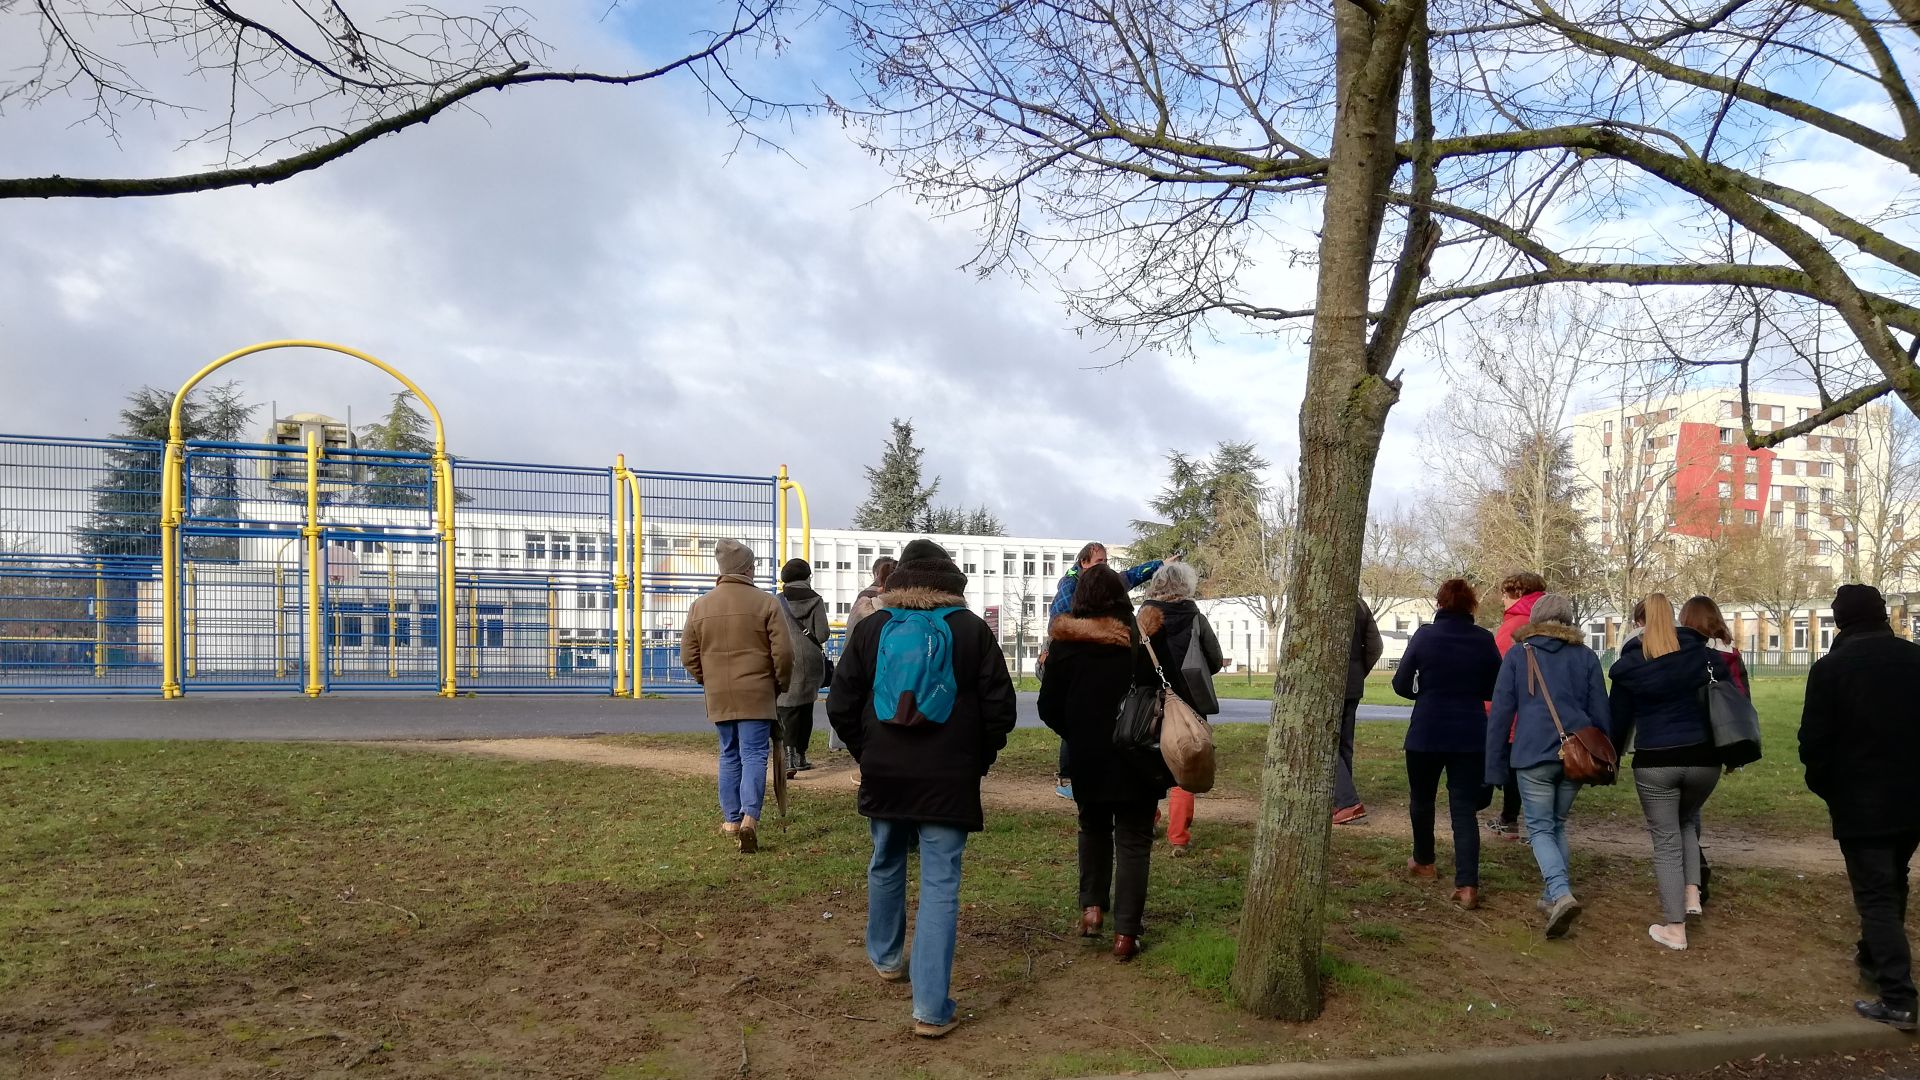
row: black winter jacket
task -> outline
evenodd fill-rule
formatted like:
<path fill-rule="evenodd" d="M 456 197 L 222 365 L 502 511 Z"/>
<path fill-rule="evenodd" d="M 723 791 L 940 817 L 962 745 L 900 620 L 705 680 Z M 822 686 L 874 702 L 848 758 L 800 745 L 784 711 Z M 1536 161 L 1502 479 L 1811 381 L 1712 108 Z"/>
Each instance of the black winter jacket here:
<path fill-rule="evenodd" d="M 1158 753 L 1125 753 L 1113 747 L 1112 737 L 1121 701 L 1133 684 L 1159 686 L 1146 650 L 1137 648 L 1134 627 L 1118 618 L 1065 616 L 1053 621 L 1051 649 L 1037 704 L 1041 720 L 1067 742 L 1072 769 L 1074 799 L 1081 803 L 1158 802 L 1172 785 L 1172 777 Z"/>
<path fill-rule="evenodd" d="M 1626 642 L 1610 671 L 1611 687 L 1609 698 L 1611 721 L 1608 729 L 1617 753 L 1626 755 L 1630 742 L 1637 750 L 1655 750 L 1697 746 L 1712 741 L 1712 730 L 1701 691 L 1707 685 L 1709 668 L 1716 680 L 1732 681 L 1727 655 L 1709 647 L 1702 635 L 1686 626 L 1677 628 L 1678 650 L 1650 661 L 1644 656 L 1644 639 L 1638 636 Z"/>
<path fill-rule="evenodd" d="M 1492 632 L 1475 624 L 1469 614 L 1444 611 L 1437 613 L 1435 621 L 1415 631 L 1391 681 L 1396 694 L 1414 701 L 1411 720 L 1403 749 L 1416 752 L 1485 753 L 1487 710 L 1503 661 Z"/>
<path fill-rule="evenodd" d="M 1915 707 L 1920 688 L 1920 645 L 1899 638 L 1883 625 L 1876 630 L 1847 630 L 1836 637 L 1829 653 L 1814 662 L 1807 681 L 1799 741 L 1808 787 L 1827 803 L 1836 839 L 1861 838 L 1920 831 L 1920 794 L 1916 793 L 1916 778 L 1920 778 L 1920 710 Z"/>
<path fill-rule="evenodd" d="M 1200 711 L 1182 669 L 1195 635 L 1199 634 L 1199 642 L 1209 676 L 1217 674 L 1224 665 L 1223 653 L 1211 625 L 1192 599 L 1173 602 L 1151 600 L 1141 603 L 1137 622 L 1141 633 L 1151 644 L 1163 667 L 1167 679 L 1174 692 L 1188 705 Z M 1217 707 L 1202 715 L 1218 712 Z"/>
<path fill-rule="evenodd" d="M 984 826 L 980 785 L 1016 723 L 1016 698 L 1005 660 L 986 622 L 966 608 L 963 597 L 915 587 L 883 593 L 884 608 L 859 622 L 847 641 L 832 682 L 827 706 L 828 720 L 862 769 L 857 811 L 868 818 L 939 823 L 979 832 Z M 952 662 L 958 695 L 947 723 L 905 727 L 879 722 L 871 702 L 879 637 L 894 608 L 928 610 L 946 606 L 962 607 L 945 618 L 952 632 Z"/>
<path fill-rule="evenodd" d="M 1356 600 L 1356 612 L 1349 656 L 1349 664 L 1345 695 L 1347 700 L 1356 700 L 1363 697 L 1368 676 L 1384 652 L 1384 644 L 1373 615 L 1365 602 Z"/>

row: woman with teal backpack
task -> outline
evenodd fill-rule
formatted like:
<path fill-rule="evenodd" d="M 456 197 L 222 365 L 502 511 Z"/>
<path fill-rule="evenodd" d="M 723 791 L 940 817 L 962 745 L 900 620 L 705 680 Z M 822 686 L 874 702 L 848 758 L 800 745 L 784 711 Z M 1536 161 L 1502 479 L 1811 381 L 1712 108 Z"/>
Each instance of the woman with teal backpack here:
<path fill-rule="evenodd" d="M 1014 692 L 1004 659 L 988 625 L 965 605 L 966 579 L 944 550 L 928 539 L 908 544 L 880 599 L 882 608 L 853 628 L 830 685 L 828 719 L 862 770 L 857 810 L 869 819 L 873 850 L 868 882 L 867 959 L 881 979 L 912 982 L 914 1033 L 933 1039 L 955 1027 L 957 1006 L 949 994 L 957 930 L 962 856 L 968 834 L 984 828 L 980 785 L 1017 720 Z M 921 860 L 920 893 L 909 963 L 906 930 L 906 873 L 910 853 L 917 848 Z"/>

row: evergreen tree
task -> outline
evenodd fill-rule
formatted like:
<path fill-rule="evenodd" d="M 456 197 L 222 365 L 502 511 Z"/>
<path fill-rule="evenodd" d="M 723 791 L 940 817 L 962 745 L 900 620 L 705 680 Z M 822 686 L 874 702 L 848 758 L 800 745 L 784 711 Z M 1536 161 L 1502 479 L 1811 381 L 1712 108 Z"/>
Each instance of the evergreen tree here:
<path fill-rule="evenodd" d="M 159 529 L 164 443 L 167 437 L 172 394 L 154 387 L 140 387 L 131 392 L 121 413 L 121 430 L 112 436 L 130 445 L 107 451 L 108 474 L 93 487 L 93 512 L 76 537 L 87 554 L 157 559 L 160 553 Z M 258 405 L 247 405 L 237 381 L 208 386 L 200 400 L 189 399 L 182 407 L 182 431 L 187 439 L 233 442 L 245 440 Z M 212 457 L 194 461 L 194 513 L 205 518 L 235 518 L 239 499 L 239 470 L 231 458 Z M 237 541 L 225 538 L 198 537 L 189 539 L 187 553 L 191 558 L 232 558 L 237 552 Z"/>
<path fill-rule="evenodd" d="M 917 530 L 933 534 L 982 536 L 1005 536 L 1004 526 L 996 515 L 983 505 L 970 510 L 957 507 L 944 506 L 931 508 L 924 519 L 917 525 Z"/>
<path fill-rule="evenodd" d="M 912 421 L 895 418 L 891 422 L 892 434 L 878 466 L 865 468 L 870 490 L 868 498 L 855 512 L 854 525 L 859 529 L 899 532 L 913 531 L 929 523 L 933 509 L 932 499 L 939 486 L 938 476 L 923 486 L 921 461 L 924 451 L 915 444 Z"/>
<path fill-rule="evenodd" d="M 1195 458 L 1178 451 L 1168 454 L 1168 481 L 1150 507 L 1162 520 L 1134 520 L 1136 537 L 1129 549 L 1129 556 L 1138 561 L 1161 559 L 1185 551 L 1205 573 L 1205 552 L 1219 522 L 1231 516 L 1245 517 L 1254 512 L 1268 491 L 1259 474 L 1270 465 L 1249 442 L 1221 442 L 1209 458 Z"/>
<path fill-rule="evenodd" d="M 434 448 L 432 423 L 414 404 L 416 400 L 411 390 L 403 390 L 392 395 L 390 410 L 381 421 L 363 426 L 358 431 L 360 447 L 377 450 L 430 454 Z M 426 506 L 431 502 L 432 478 L 430 466 L 425 462 L 410 462 L 403 464 L 375 465 L 368 469 L 362 497 L 371 506 Z"/>

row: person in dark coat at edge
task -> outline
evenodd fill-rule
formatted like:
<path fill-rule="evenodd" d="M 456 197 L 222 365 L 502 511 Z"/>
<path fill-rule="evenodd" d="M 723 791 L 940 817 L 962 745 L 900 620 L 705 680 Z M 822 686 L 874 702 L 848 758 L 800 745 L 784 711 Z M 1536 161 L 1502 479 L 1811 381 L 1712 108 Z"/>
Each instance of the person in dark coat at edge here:
<path fill-rule="evenodd" d="M 1513 646 L 1516 632 L 1530 623 L 1532 608 L 1546 592 L 1546 582 L 1540 574 L 1530 571 L 1518 571 L 1507 576 L 1501 583 L 1502 598 L 1505 602 L 1501 621 L 1495 632 L 1495 643 L 1503 659 Z M 1500 813 L 1486 822 L 1489 831 L 1508 840 L 1517 841 L 1522 838 L 1521 805 L 1517 776 L 1510 775 L 1502 787 L 1502 807 Z"/>
<path fill-rule="evenodd" d="M 1649 938 L 1670 950 L 1681 951 L 1688 947 L 1686 917 L 1702 914 L 1703 865 L 1696 822 L 1719 781 L 1722 768 L 1703 694 L 1710 679 L 1732 681 L 1732 670 L 1723 655 L 1692 627 L 1676 626 L 1672 605 L 1664 594 L 1652 593 L 1641 604 L 1643 632 L 1625 643 L 1611 670 L 1609 735 L 1621 760 L 1625 761 L 1631 743 L 1634 784 L 1647 822 L 1663 921 L 1649 926 Z"/>
<path fill-rule="evenodd" d="M 1356 611 L 1343 706 L 1342 724 L 1334 777 L 1333 825 L 1361 824 L 1367 819 L 1367 812 L 1353 781 L 1353 760 L 1358 708 L 1365 691 L 1367 676 L 1383 654 L 1384 644 L 1371 611 L 1364 601 L 1356 599 Z"/>
<path fill-rule="evenodd" d="M 1880 592 L 1870 585 L 1848 584 L 1840 586 L 1831 607 L 1838 633 L 1828 653 L 1813 663 L 1807 680 L 1799 743 L 1809 789 L 1827 803 L 1835 838 L 1842 851 L 1862 929 L 1855 959 L 1863 982 L 1878 989 L 1879 1000 L 1855 1002 L 1855 1009 L 1862 1017 L 1906 1031 L 1916 1031 L 1916 992 L 1906 925 L 1911 860 L 1920 844 L 1920 798 L 1914 789 L 1920 773 L 1920 718 L 1916 717 L 1914 694 L 1920 686 L 1920 645 L 1895 636 Z"/>
<path fill-rule="evenodd" d="M 1469 582 L 1456 578 L 1443 582 L 1437 592 L 1435 621 L 1416 630 L 1391 680 L 1396 693 L 1415 702 L 1404 746 L 1410 793 L 1409 810 L 1414 848 L 1407 867 L 1414 878 L 1436 878 L 1435 824 L 1437 788 L 1445 773 L 1454 848 L 1454 903 L 1468 911 L 1479 907 L 1479 812 L 1491 799 L 1484 781 L 1487 713 L 1502 659 L 1491 632 L 1473 622 L 1478 598 Z"/>
<path fill-rule="evenodd" d="M 858 623 L 880 609 L 880 597 L 892 572 L 898 564 L 898 560 L 890 556 L 881 556 L 872 563 L 872 584 L 859 592 L 851 605 L 845 623 L 845 635 L 849 639 Z M 846 748 L 830 725 L 828 731 L 828 750 L 838 750 Z M 857 767 L 849 772 L 851 781 L 857 788 L 859 782 L 859 773 Z"/>
<path fill-rule="evenodd" d="M 1215 632 L 1193 598 L 1199 584 L 1199 573 L 1189 562 L 1169 561 L 1153 574 L 1136 620 L 1141 634 L 1158 655 L 1171 688 L 1177 696 L 1202 717 L 1216 714 L 1220 708 L 1211 687 L 1211 679 L 1224 665 L 1224 657 Z M 1175 785 L 1169 792 L 1167 836 L 1172 857 L 1181 857 L 1189 854 L 1195 805 L 1193 794 Z M 1202 653 L 1208 682 L 1204 702 L 1187 680 L 1192 673 L 1182 669 L 1186 658 L 1196 640 Z"/>
<path fill-rule="evenodd" d="M 791 780 L 797 772 L 814 768 L 806 757 L 814 726 L 814 709 L 825 680 L 824 644 L 829 632 L 825 601 L 811 587 L 811 566 L 805 559 L 794 558 L 784 564 L 779 575 L 783 585 L 780 597 L 793 654 L 791 681 L 775 702 L 787 760 L 782 764 Z"/>
<path fill-rule="evenodd" d="M 827 707 L 829 720 L 862 770 L 857 811 L 868 819 L 873 848 L 868 881 L 867 959 L 883 980 L 912 982 L 914 1033 L 931 1039 L 947 1035 L 959 1021 L 950 990 L 957 929 L 962 858 L 967 836 L 984 828 L 980 785 L 1017 722 L 1014 688 L 999 646 L 984 620 L 965 607 L 966 578 L 942 547 L 924 538 L 908 544 L 881 597 L 881 609 L 860 622 L 849 637 L 832 682 Z M 953 609 L 942 620 L 951 632 L 950 664 L 955 696 L 947 722 L 906 725 L 879 720 L 873 697 L 881 639 L 896 611 Z M 906 932 L 906 877 L 909 852 L 917 847 L 921 855 L 920 887 L 909 966 Z"/>
<path fill-rule="evenodd" d="M 1074 769 L 1073 796 L 1078 807 L 1078 847 L 1080 931 L 1082 937 L 1098 937 L 1108 908 L 1114 913 L 1114 958 L 1126 962 L 1139 953 L 1153 836 L 1153 820 L 1159 802 L 1174 783 L 1158 751 L 1123 751 L 1112 744 L 1121 701 L 1135 682 L 1158 687 L 1158 678 L 1138 635 L 1126 584 L 1114 570 L 1098 564 L 1082 571 L 1070 613 L 1054 621 L 1051 657 L 1043 677 L 1038 702 L 1039 718 L 1066 741 Z"/>

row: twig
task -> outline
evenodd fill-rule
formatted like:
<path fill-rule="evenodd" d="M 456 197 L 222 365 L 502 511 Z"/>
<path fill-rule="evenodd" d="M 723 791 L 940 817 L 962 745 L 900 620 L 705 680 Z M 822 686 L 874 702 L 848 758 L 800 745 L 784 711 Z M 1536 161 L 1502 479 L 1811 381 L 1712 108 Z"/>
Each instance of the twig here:
<path fill-rule="evenodd" d="M 663 940 L 678 947 L 691 951 L 693 946 L 683 944 L 674 940 L 662 930 L 654 924 L 642 921 L 642 924 L 651 930 Z"/>
<path fill-rule="evenodd" d="M 817 1022 L 818 1018 L 813 1017 L 803 1012 L 792 1006 L 778 1000 L 756 992 L 753 996 L 767 1002 L 778 1005 L 791 1011 L 805 1019 Z"/>
<path fill-rule="evenodd" d="M 742 1025 L 740 1030 L 741 1060 L 737 1071 L 737 1075 L 744 1077 L 750 1075 L 750 1060 L 748 1050 L 746 1026 Z"/>
<path fill-rule="evenodd" d="M 722 993 L 721 998 L 730 996 L 737 991 L 749 984 L 757 981 L 757 975 L 750 974 L 742 978 L 735 983 Z"/>
<path fill-rule="evenodd" d="M 879 1022 L 877 1018 L 871 1018 L 854 1015 L 850 1013 L 844 1013 L 843 1017 L 850 1020 L 873 1023 Z"/>
<path fill-rule="evenodd" d="M 339 1032 L 323 1032 L 297 1037 L 280 1044 L 281 1047 L 292 1046 L 307 1042 L 322 1040 L 346 1041 L 348 1036 Z"/>
<path fill-rule="evenodd" d="M 1100 1026 L 1129 1035 L 1161 1061 L 1171 1075 L 1177 1080 L 1181 1080 L 1184 1074 L 1172 1064 L 1170 1060 L 1149 1042 L 1134 1032 L 1101 1023 Z"/>

